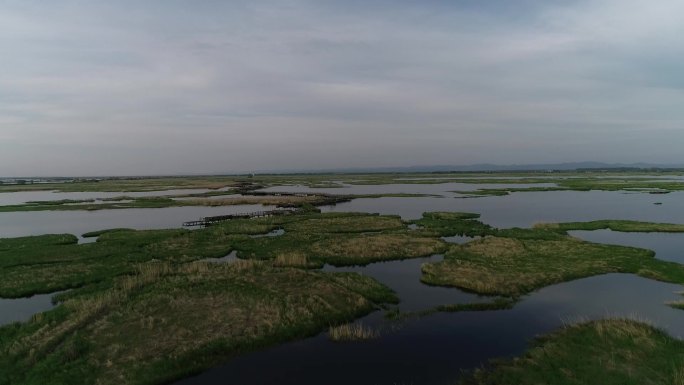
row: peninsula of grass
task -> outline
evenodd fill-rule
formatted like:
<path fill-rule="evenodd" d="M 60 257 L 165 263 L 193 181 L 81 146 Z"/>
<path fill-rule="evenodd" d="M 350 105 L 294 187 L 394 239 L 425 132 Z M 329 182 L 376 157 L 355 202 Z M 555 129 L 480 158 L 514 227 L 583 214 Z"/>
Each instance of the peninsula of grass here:
<path fill-rule="evenodd" d="M 481 369 L 461 380 L 460 385 L 497 385 L 502 384 L 535 385 L 541 384 L 570 385 L 598 384 L 605 385 L 684 385 L 684 343 L 649 325 L 626 319 L 610 319 L 567 326 L 559 331 L 538 339 L 522 357 L 495 362 L 491 369 Z"/>
<path fill-rule="evenodd" d="M 426 232 L 433 231 L 441 235 L 473 235 L 466 230 L 469 224 L 485 237 L 460 245 L 451 245 L 443 261 L 423 265 L 421 280 L 427 284 L 456 287 L 481 294 L 517 297 L 549 285 L 606 273 L 630 273 L 657 280 L 676 283 L 684 283 L 684 265 L 654 258 L 654 251 L 622 246 L 591 243 L 568 236 L 559 226 L 542 226 L 532 229 L 495 229 L 479 223 L 474 219 L 449 218 L 449 214 L 432 213 L 417 222 L 424 226 Z M 659 228 L 657 224 L 629 222 L 629 229 Z M 661 228 L 673 228 L 665 223 Z M 577 224 L 570 224 L 572 228 L 581 227 Z M 446 216 L 443 220 L 440 215 Z"/>
<path fill-rule="evenodd" d="M 684 232 L 684 224 L 660 223 L 645 222 L 625 220 L 597 220 L 599 221 L 581 222 L 551 223 L 537 224 L 534 228 L 565 232 L 573 230 L 585 230 L 589 231 L 607 229 L 620 232 L 651 232 L 674 233 Z"/>
<path fill-rule="evenodd" d="M 94 286 L 82 288 L 61 296 L 63 302 L 54 310 L 35 316 L 31 322 L 0 327 L 0 384 L 32 384 L 43 383 L 72 385 L 87 384 L 154 384 L 168 382 L 200 371 L 236 355 L 262 347 L 319 333 L 330 325 L 352 320 L 375 309 L 379 303 L 397 300 L 390 290 L 371 279 L 355 273 L 326 273 L 287 268 L 275 268 L 266 263 L 254 261 L 240 261 L 232 265 L 197 262 L 176 265 L 158 260 L 136 265 L 136 273 L 114 279 L 109 287 Z"/>

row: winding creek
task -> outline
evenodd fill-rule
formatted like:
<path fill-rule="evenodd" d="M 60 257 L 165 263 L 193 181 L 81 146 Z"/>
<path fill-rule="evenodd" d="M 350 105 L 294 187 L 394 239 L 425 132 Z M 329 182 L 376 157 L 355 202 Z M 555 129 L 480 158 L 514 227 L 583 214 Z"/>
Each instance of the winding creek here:
<path fill-rule="evenodd" d="M 178 381 L 177 385 L 204 384 L 290 384 L 313 383 L 338 384 L 454 384 L 461 371 L 483 366 L 492 358 L 513 356 L 522 353 L 532 338 L 556 329 L 568 322 L 617 316 L 635 317 L 649 321 L 676 337 L 684 337 L 684 311 L 671 308 L 664 303 L 680 299 L 681 286 L 663 283 L 627 274 L 607 274 L 546 287 L 525 297 L 510 310 L 441 312 L 398 320 L 387 319 L 384 310 L 378 310 L 357 321 L 381 331 L 380 337 L 366 342 L 348 343 L 331 342 L 325 333 L 239 356 L 220 366 L 193 377 Z M 443 197 L 356 199 L 350 202 L 321 208 L 329 212 L 360 211 L 399 215 L 405 219 L 419 218 L 425 211 L 464 211 L 481 213 L 483 221 L 497 227 L 528 227 L 538 222 L 579 221 L 618 219 L 681 223 L 684 215 L 684 192 L 657 195 L 599 191 L 583 192 L 568 191 L 515 193 L 505 196 L 462 199 L 452 190 L 465 190 L 464 186 L 454 187 L 455 183 L 432 185 L 355 186 L 330 190 L 334 193 L 416 193 L 435 194 Z M 0 213 L 0 238 L 49 233 L 73 233 L 78 235 L 91 230 L 118 227 L 140 228 L 176 228 L 184 221 L 206 216 L 264 210 L 271 207 L 258 205 L 215 207 L 176 207 L 160 209 L 132 209 L 93 211 L 67 211 Z M 402 301 L 396 306 L 402 312 L 417 312 L 443 305 L 486 302 L 492 299 L 451 288 L 427 286 L 419 281 L 421 264 L 440 261 L 443 256 L 435 255 L 430 257 L 339 268 L 326 265 L 322 270 L 333 272 L 356 272 L 371 276 L 393 289 Z M 684 263 L 684 234 L 626 233 L 599 230 L 595 231 L 572 231 L 571 235 L 588 241 L 641 247 L 654 250 L 657 258 Z M 46 294 L 22 299 L 0 299 L 0 324 L 28 320 L 34 314 L 52 308 L 51 295 Z M 328 192 L 323 189 L 284 186 L 267 191 Z M 212 262 L 227 263 L 237 260 L 234 252 Z M 445 237 L 446 242 L 461 243 L 471 240 L 466 237 Z M 282 236 L 280 229 L 263 236 Z"/>

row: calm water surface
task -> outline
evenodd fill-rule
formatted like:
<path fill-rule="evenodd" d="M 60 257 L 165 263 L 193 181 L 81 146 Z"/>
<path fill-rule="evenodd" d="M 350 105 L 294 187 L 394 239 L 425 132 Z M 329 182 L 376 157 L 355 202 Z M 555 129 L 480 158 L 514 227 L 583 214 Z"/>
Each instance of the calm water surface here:
<path fill-rule="evenodd" d="M 530 295 L 512 309 L 480 312 L 440 313 L 396 323 L 384 319 L 383 312 L 376 312 L 359 321 L 382 331 L 381 337 L 367 342 L 349 343 L 335 343 L 328 340 L 326 333 L 235 358 L 226 364 L 191 378 L 184 379 L 176 384 L 316 384 L 322 382 L 328 384 L 429 384 L 439 385 L 454 384 L 461 371 L 479 367 L 495 357 L 508 357 L 522 353 L 533 337 L 556 329 L 565 323 L 580 319 L 597 319 L 609 316 L 627 316 L 647 319 L 676 336 L 684 336 L 684 312 L 665 306 L 663 302 L 678 299 L 676 293 L 682 286 L 661 283 L 630 275 L 610 274 L 552 286 Z M 423 304 L 417 295 L 422 289 L 413 290 L 407 287 L 417 285 L 418 274 L 414 271 L 413 280 L 406 276 L 407 285 L 401 284 L 400 297 L 409 304 L 408 309 L 419 309 L 440 302 L 428 297 Z M 435 294 L 448 304 L 457 299 L 468 303 L 476 298 L 457 289 L 442 289 L 454 294 Z M 403 275 L 401 271 L 391 274 L 389 265 L 380 275 L 371 271 L 377 268 L 370 264 L 366 273 L 380 279 L 386 275 L 397 277 Z M 401 262 L 392 266 L 404 270 Z M 392 277 L 384 283 L 393 286 Z"/>
<path fill-rule="evenodd" d="M 0 238 L 45 234 L 68 233 L 79 236 L 83 233 L 96 230 L 114 228 L 155 229 L 178 228 L 186 221 L 196 220 L 201 217 L 268 210 L 274 209 L 274 206 L 258 205 L 234 205 L 217 207 L 195 206 L 159 208 L 149 209 L 125 209 L 86 211 L 58 211 L 16 212 L 0 213 Z"/>
<path fill-rule="evenodd" d="M 456 211 L 480 213 L 484 222 L 500 228 L 517 227 L 529 227 L 539 222 L 589 221 L 603 219 L 624 219 L 659 222 L 684 223 L 684 191 L 661 195 L 638 193 L 627 194 L 619 192 L 595 191 L 583 192 L 567 191 L 555 192 L 529 192 L 513 193 L 507 196 L 472 198 L 392 198 L 356 199 L 352 201 L 322 208 L 323 211 L 334 212 L 355 211 L 399 215 L 406 219 L 416 219 L 421 217 L 424 211 Z M 657 201 L 663 205 L 654 205 Z"/>
<path fill-rule="evenodd" d="M 27 298 L 9 299 L 0 298 L 0 325 L 3 325 L 15 322 L 24 322 L 30 320 L 34 314 L 46 311 L 51 309 L 55 306 L 52 301 L 52 297 L 59 293 L 53 293 L 49 294 L 35 295 Z"/>
<path fill-rule="evenodd" d="M 618 232 L 605 229 L 606 230 L 584 231 L 573 231 L 567 232 L 572 236 L 591 242 L 629 246 L 643 248 L 653 250 L 656 254 L 655 258 L 680 263 L 684 263 L 684 233 L 638 233 Z"/>

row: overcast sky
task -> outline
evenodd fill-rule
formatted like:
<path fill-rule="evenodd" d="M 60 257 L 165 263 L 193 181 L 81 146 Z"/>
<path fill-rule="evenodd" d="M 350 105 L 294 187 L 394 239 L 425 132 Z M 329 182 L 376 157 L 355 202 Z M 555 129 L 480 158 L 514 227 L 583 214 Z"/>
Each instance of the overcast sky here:
<path fill-rule="evenodd" d="M 64 1 L 0 0 L 0 176 L 33 175 L 96 175 L 214 173 L 271 169 L 308 169 L 442 164 L 567 162 L 578 161 L 684 163 L 684 0 L 510 1 L 453 0 L 227 1 Z"/>

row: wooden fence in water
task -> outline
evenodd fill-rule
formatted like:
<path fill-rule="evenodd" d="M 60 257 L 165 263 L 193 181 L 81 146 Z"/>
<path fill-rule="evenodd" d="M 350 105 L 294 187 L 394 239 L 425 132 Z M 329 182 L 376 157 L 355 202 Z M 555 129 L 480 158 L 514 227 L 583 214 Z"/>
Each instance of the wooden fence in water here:
<path fill-rule="evenodd" d="M 234 219 L 247 219 L 265 217 L 289 214 L 298 211 L 293 209 L 278 209 L 280 210 L 261 211 L 246 213 L 241 213 L 207 217 L 198 219 L 200 220 L 184 222 L 182 226 L 186 227 L 207 226 L 217 223 Z"/>

